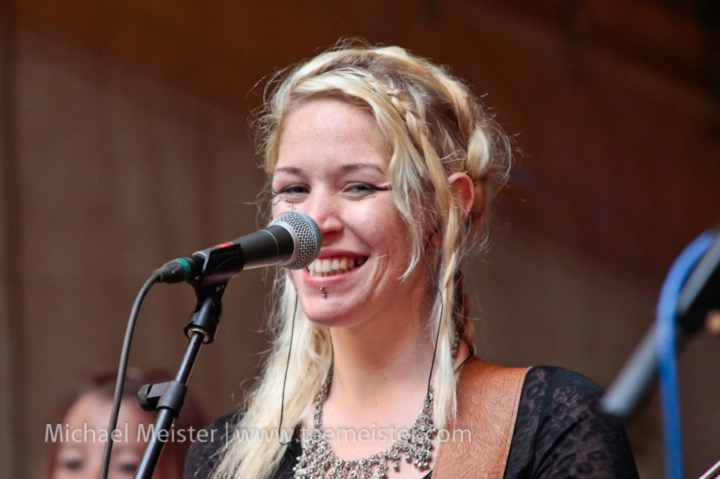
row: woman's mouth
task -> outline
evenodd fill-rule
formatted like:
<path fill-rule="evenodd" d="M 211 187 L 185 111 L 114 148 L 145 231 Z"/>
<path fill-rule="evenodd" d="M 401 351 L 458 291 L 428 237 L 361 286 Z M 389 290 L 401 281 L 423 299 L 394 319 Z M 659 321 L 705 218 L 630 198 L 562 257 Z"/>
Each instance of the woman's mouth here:
<path fill-rule="evenodd" d="M 308 270 L 311 276 L 330 276 L 347 272 L 364 264 L 366 257 L 355 257 L 351 258 L 345 257 L 336 257 L 332 258 L 315 259 L 308 267 Z"/>

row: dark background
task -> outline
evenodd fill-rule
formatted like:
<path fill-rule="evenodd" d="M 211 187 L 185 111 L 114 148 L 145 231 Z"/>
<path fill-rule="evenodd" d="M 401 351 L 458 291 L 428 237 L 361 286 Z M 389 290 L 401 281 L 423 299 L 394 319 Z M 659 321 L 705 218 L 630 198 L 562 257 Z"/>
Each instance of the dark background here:
<path fill-rule="evenodd" d="M 510 186 L 503 192 L 491 250 L 474 262 L 471 272 L 480 355 L 511 365 L 552 364 L 583 372 L 606 388 L 653 319 L 656 298 L 666 272 L 685 244 L 720 220 L 720 6 L 711 0 L 399 0 L 395 1 L 69 0 L 6 0 L 1 3 L 0 129 L 0 477 L 32 477 L 39 472 L 48 446 L 43 442 L 44 427 L 62 401 L 87 374 L 116 367 L 126 319 L 136 292 L 152 271 L 169 259 L 250 232 L 266 221 L 257 217 L 255 202 L 264 180 L 254 151 L 246 117 L 261 101 L 265 79 L 280 68 L 317 54 L 343 37 L 362 37 L 373 43 L 397 44 L 448 66 L 474 88 L 521 149 Z M 226 310 L 216 343 L 203 350 L 189 386 L 211 417 L 232 409 L 254 377 L 267 343 L 262 331 L 267 283 L 262 271 L 250 271 L 233 280 L 225 299 Z M 700 337 L 687 346 L 680 361 L 687 476 L 696 477 L 720 459 L 720 344 Z M 179 285 L 153 288 L 142 311 L 131 362 L 144 367 L 175 369 L 186 344 L 181 329 L 194 303 L 191 288 Z M 628 428 L 643 477 L 663 477 L 661 429 L 656 397 Z"/>

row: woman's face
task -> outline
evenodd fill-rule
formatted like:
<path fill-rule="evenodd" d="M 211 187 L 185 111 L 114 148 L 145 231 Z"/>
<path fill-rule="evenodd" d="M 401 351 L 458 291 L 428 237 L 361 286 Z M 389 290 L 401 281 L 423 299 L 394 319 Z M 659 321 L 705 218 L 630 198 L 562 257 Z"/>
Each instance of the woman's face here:
<path fill-rule="evenodd" d="M 288 272 L 296 287 L 305 312 L 312 321 L 329 326 L 356 327 L 387 315 L 407 314 L 413 304 L 421 304 L 426 282 L 422 268 L 416 268 L 405 281 L 399 281 L 409 265 L 411 245 L 409 229 L 393 201 L 387 176 L 389 151 L 373 118 L 367 111 L 338 99 L 325 98 L 308 101 L 287 117 L 280 141 L 278 159 L 272 180 L 273 194 L 273 216 L 292 208 L 305 213 L 316 221 L 322 233 L 322 247 L 317 259 L 307 268 Z"/>
<path fill-rule="evenodd" d="M 69 410 L 61 425 L 64 437 L 55 460 L 52 479 L 97 479 L 100 475 L 105 445 L 106 433 L 112 409 L 112 399 L 99 393 L 91 392 L 80 397 Z M 108 478 L 113 479 L 132 478 L 144 452 L 145 443 L 140 429 L 141 425 L 147 430 L 149 425 L 147 413 L 131 400 L 124 399 L 122 403 L 118 419 L 119 434 L 115 436 Z M 156 479 L 162 475 L 155 474 Z"/>

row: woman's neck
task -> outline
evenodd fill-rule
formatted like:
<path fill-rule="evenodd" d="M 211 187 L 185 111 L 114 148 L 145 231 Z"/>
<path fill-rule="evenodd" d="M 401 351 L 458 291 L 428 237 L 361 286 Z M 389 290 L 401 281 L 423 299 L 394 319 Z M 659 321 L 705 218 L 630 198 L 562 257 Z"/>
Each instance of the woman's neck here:
<path fill-rule="evenodd" d="M 394 386 L 415 389 L 422 389 L 427 380 L 431 368 L 434 336 L 428 327 L 428 320 L 431 315 L 433 295 L 429 293 L 429 281 L 410 277 L 408 284 L 402 284 L 401 289 L 410 288 L 410 283 L 422 286 L 411 288 L 411 294 L 404 293 L 406 300 L 392 303 L 380 310 L 371 307 L 354 313 L 367 316 L 347 322 L 348 326 L 331 328 L 334 371 L 332 386 L 336 393 L 341 393 L 345 401 L 355 402 L 361 399 L 378 395 L 382 397 Z"/>
<path fill-rule="evenodd" d="M 352 403 L 370 398 L 387 394 L 389 389 L 422 389 L 426 387 L 432 361 L 433 343 L 427 328 L 419 324 L 406 326 L 405 332 L 397 329 L 403 326 L 389 324 L 383 330 L 372 332 L 364 331 L 332 330 L 334 374 L 332 383 L 335 393 L 342 395 L 343 401 Z"/>
<path fill-rule="evenodd" d="M 351 432 L 356 439 L 331 441 L 334 452 L 343 459 L 358 459 L 388 448 L 399 438 L 396 433 L 411 427 L 422 410 L 425 402 L 430 371 L 433 357 L 434 335 L 429 332 L 427 327 L 417 325 L 405 332 L 386 328 L 394 334 L 377 332 L 370 337 L 364 336 L 357 331 L 346 331 L 335 328 L 331 332 L 334 350 L 334 367 L 331 385 L 321 409 L 321 420 L 325 430 L 344 438 Z M 467 357 L 470 349 L 461 341 L 456 361 L 457 366 Z M 304 420 L 304 427 L 309 431 L 313 426 L 312 406 Z M 410 477 L 422 471 L 405 468 Z M 360 438 L 363 433 L 373 440 L 365 441 Z"/>

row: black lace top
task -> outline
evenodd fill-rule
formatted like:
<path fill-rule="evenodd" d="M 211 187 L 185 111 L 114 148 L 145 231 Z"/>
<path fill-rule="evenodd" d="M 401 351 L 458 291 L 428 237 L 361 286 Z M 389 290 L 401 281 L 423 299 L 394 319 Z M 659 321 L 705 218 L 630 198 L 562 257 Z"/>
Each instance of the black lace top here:
<path fill-rule="evenodd" d="M 619 423 L 602 415 L 598 405 L 603 390 L 588 378 L 561 368 L 547 367 L 535 367 L 528 372 L 523 387 L 505 475 L 505 479 L 548 479 L 573 478 L 614 479 L 637 478 L 638 474 L 624 429 Z M 232 414 L 220 418 L 207 428 L 208 436 L 214 440 L 195 442 L 189 450 L 185 465 L 184 479 L 206 479 L 219 461 L 219 451 L 238 414 Z M 300 441 L 296 439 L 290 445 L 279 469 L 272 479 L 291 479 L 294 463 L 301 452 Z M 431 472 L 423 479 L 431 479 Z"/>

